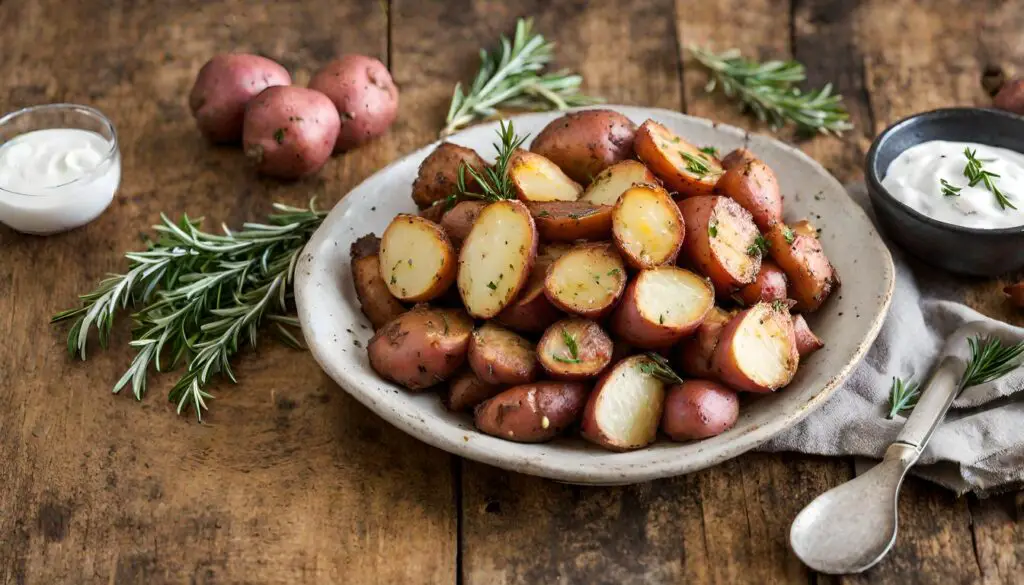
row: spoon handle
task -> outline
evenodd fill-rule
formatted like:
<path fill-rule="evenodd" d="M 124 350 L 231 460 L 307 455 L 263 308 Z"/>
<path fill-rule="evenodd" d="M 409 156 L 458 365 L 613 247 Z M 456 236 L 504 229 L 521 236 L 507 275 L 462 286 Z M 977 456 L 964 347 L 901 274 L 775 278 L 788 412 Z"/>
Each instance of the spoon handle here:
<path fill-rule="evenodd" d="M 960 360 L 951 356 L 946 356 L 939 365 L 896 439 L 896 443 L 902 443 L 915 447 L 920 453 L 945 415 L 960 389 L 960 381 L 964 368 Z"/>

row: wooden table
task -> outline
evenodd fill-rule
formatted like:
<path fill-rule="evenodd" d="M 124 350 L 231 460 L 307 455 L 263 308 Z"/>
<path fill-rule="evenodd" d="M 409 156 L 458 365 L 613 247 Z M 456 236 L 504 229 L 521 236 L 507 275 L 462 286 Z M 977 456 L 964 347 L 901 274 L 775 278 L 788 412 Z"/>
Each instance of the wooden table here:
<path fill-rule="evenodd" d="M 690 43 L 802 60 L 814 85 L 831 81 L 845 97 L 857 129 L 840 139 L 822 137 L 798 143 L 842 180 L 856 179 L 871 136 L 899 117 L 940 106 L 989 103 L 978 81 L 985 65 L 1024 66 L 1024 12 L 1019 2 L 930 0 L 731 0 L 725 1 L 619 0 L 432 1 L 402 0 L 206 1 L 0 0 L 0 112 L 38 103 L 70 101 L 94 105 L 112 117 L 120 133 L 125 172 L 120 194 L 108 212 L 87 227 L 45 239 L 0 229 L 0 581 L 14 583 L 829 583 L 1020 583 L 1024 576 L 1024 531 L 1015 494 L 989 499 L 961 498 L 918 480 L 909 480 L 901 505 L 901 529 L 896 551 L 867 574 L 839 579 L 811 573 L 786 549 L 787 528 L 795 513 L 816 494 L 851 477 L 852 461 L 785 454 L 750 454 L 693 475 L 624 488 L 573 487 L 485 467 L 425 446 L 382 422 L 338 389 L 307 356 L 269 343 L 239 359 L 240 385 L 219 384 L 207 424 L 196 424 L 162 399 L 174 377 L 157 377 L 143 403 L 108 392 L 128 362 L 126 319 L 122 318 L 111 351 L 95 350 L 86 364 L 70 360 L 64 351 L 64 330 L 48 325 L 47 316 L 69 305 L 107 272 L 123 269 L 122 252 L 141 247 L 140 232 L 162 212 L 202 215 L 234 225 L 265 214 L 273 200 L 301 204 L 312 194 L 328 207 L 385 163 L 436 138 L 455 81 L 469 79 L 477 67 L 476 51 L 527 14 L 558 45 L 558 63 L 583 73 L 588 91 L 616 103 L 664 107 L 755 128 L 726 102 L 703 94 L 704 74 L 683 55 Z M 400 118 L 385 138 L 332 161 L 318 177 L 290 185 L 254 178 L 237 150 L 211 148 L 200 138 L 187 111 L 186 96 L 197 69 L 216 51 L 258 51 L 281 61 L 302 84 L 318 66 L 342 52 L 366 53 L 388 62 L 402 93 Z M 964 283 L 966 298 L 985 312 L 1020 322 L 999 299 L 999 281 Z"/>

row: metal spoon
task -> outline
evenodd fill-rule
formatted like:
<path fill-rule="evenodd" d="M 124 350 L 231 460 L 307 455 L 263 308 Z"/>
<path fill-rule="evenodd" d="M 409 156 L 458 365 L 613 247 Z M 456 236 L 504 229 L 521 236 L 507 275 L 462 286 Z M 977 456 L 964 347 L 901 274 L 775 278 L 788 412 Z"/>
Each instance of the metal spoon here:
<path fill-rule="evenodd" d="M 947 355 L 941 362 L 894 443 L 889 446 L 882 461 L 867 472 L 818 496 L 799 513 L 791 526 L 790 544 L 797 556 L 813 570 L 831 574 L 845 574 L 862 572 L 879 562 L 895 543 L 897 532 L 897 506 L 899 490 L 907 470 L 915 463 L 959 391 L 959 384 L 965 365 L 960 359 Z"/>

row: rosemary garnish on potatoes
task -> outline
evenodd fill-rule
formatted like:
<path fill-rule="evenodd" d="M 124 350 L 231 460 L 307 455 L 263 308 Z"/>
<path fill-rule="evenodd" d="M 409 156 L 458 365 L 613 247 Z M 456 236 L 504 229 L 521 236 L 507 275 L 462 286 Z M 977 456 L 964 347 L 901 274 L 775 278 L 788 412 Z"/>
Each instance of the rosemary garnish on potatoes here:
<path fill-rule="evenodd" d="M 224 227 L 223 236 L 200 230 L 201 219 L 183 218 L 177 223 L 162 215 L 162 223 L 153 227 L 160 237 L 145 251 L 126 253 L 130 268 L 126 273 L 110 275 L 93 291 L 81 296 L 81 306 L 56 314 L 50 321 L 74 320 L 68 336 L 68 351 L 85 360 L 89 333 L 95 327 L 101 347 L 106 347 L 116 313 L 131 307 L 137 311 L 132 315 L 135 325 L 130 346 L 138 350 L 130 366 L 112 390 L 117 393 L 130 383 L 137 400 L 143 397 L 150 370 L 167 371 L 185 363 L 188 368 L 169 393 L 169 400 L 177 404 L 178 413 L 192 406 L 200 422 L 208 399 L 212 397 L 205 389 L 216 373 L 236 381 L 229 361 L 243 345 L 256 346 L 261 324 L 270 321 L 279 337 L 288 345 L 302 347 L 290 329 L 300 325 L 291 312 L 291 284 L 299 254 L 326 214 L 311 205 L 307 210 L 276 204 L 267 224 L 247 223 L 237 232 Z"/>
<path fill-rule="evenodd" d="M 460 197 L 480 198 L 490 202 L 517 198 L 511 179 L 508 172 L 508 167 L 512 156 L 523 143 L 529 135 L 521 137 L 516 134 L 512 121 L 501 121 L 497 132 L 500 142 L 493 145 L 497 153 L 495 164 L 487 167 L 480 172 L 464 162 L 459 164 L 456 191 L 441 201 L 450 209 Z M 483 193 L 472 192 L 467 185 L 467 173 L 474 179 Z"/>
<path fill-rule="evenodd" d="M 668 361 L 662 356 L 655 352 L 647 352 L 645 356 L 647 360 L 637 363 L 637 369 L 642 373 L 653 376 L 667 383 L 683 383 L 683 379 L 674 371 Z"/>
<path fill-rule="evenodd" d="M 580 363 L 576 338 L 565 329 L 565 327 L 561 327 L 561 333 L 562 339 L 567 349 L 568 357 L 554 355 L 552 356 L 556 361 L 564 363 Z"/>
<path fill-rule="evenodd" d="M 440 133 L 443 138 L 472 123 L 497 115 L 500 108 L 534 111 L 563 110 L 572 107 L 599 103 L 603 100 L 578 93 L 583 78 L 566 70 L 542 74 L 543 69 L 553 58 L 554 43 L 546 40 L 543 36 L 532 32 L 532 20 L 519 18 L 511 41 L 502 34 L 500 41 L 501 49 L 491 52 L 480 50 L 481 67 L 468 90 L 464 91 L 461 82 L 455 86 L 444 129 Z"/>
<path fill-rule="evenodd" d="M 795 60 L 782 61 L 774 60 L 761 63 L 743 58 L 736 49 L 717 54 L 706 49 L 692 46 L 688 49 L 695 59 L 709 70 L 710 78 L 704 89 L 709 93 L 719 86 L 727 97 L 738 100 L 744 110 L 752 114 L 775 130 L 792 121 L 801 131 L 813 133 L 839 134 L 852 128 L 848 113 L 842 103 L 842 95 L 833 94 L 831 84 L 805 93 L 795 85 L 806 80 L 805 67 Z"/>

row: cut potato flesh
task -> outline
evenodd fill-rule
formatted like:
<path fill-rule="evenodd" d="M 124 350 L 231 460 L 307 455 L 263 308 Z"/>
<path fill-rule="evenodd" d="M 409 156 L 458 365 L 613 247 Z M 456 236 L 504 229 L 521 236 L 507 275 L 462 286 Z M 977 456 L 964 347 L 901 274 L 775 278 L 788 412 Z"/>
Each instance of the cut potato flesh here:
<path fill-rule="evenodd" d="M 436 224 L 421 217 L 410 215 L 399 215 L 387 227 L 382 238 L 380 252 L 380 272 L 390 292 L 398 299 L 410 302 L 421 302 L 430 300 L 444 293 L 454 280 L 456 263 L 454 249 L 445 232 Z"/>
<path fill-rule="evenodd" d="M 614 241 L 631 265 L 637 268 L 646 268 L 674 261 L 683 242 L 685 230 L 682 216 L 678 207 L 665 190 L 653 185 L 637 185 L 625 190 L 615 206 L 612 216 L 612 228 Z"/>
<path fill-rule="evenodd" d="M 481 213 L 463 244 L 459 257 L 458 288 L 465 307 L 472 316 L 479 318 L 490 318 L 496 315 L 515 298 L 526 282 L 536 256 L 537 244 L 537 233 L 533 220 L 525 206 L 521 202 L 505 200 L 487 206 Z"/>
<path fill-rule="evenodd" d="M 576 201 L 582 192 L 582 187 L 570 178 L 556 165 L 541 155 L 524 151 L 516 154 L 509 171 L 509 175 L 516 189 L 521 200 L 538 202 L 559 201 Z"/>
<path fill-rule="evenodd" d="M 639 311 L 646 320 L 675 329 L 695 329 L 714 304 L 714 292 L 707 280 L 690 271 L 673 267 L 661 267 L 656 269 L 645 271 L 638 279 L 636 292 Z"/>
<path fill-rule="evenodd" d="M 651 120 L 647 120 L 637 131 L 634 144 L 637 155 L 658 178 L 662 180 L 666 187 L 684 197 L 710 194 L 724 171 L 718 159 L 702 151 L 663 126 Z"/>
<path fill-rule="evenodd" d="M 738 390 L 754 392 L 770 392 L 782 387 L 790 382 L 797 369 L 799 358 L 793 324 L 788 311 L 781 302 L 769 303 L 760 303 L 738 315 L 724 329 L 713 360 L 715 368 L 723 381 Z"/>
<path fill-rule="evenodd" d="M 616 450 L 630 450 L 645 447 L 655 440 L 664 402 L 664 383 L 653 375 L 642 371 L 640 366 L 650 359 L 643 356 L 635 356 L 619 362 L 599 384 L 591 396 L 584 414 L 583 432 L 585 437 L 602 446 Z"/>
<path fill-rule="evenodd" d="M 622 260 L 610 244 L 586 244 L 575 248 L 557 260 L 550 268 L 545 281 L 545 293 L 551 302 L 566 311 L 594 318 L 608 312 L 619 298 L 624 290 L 626 279 L 625 267 Z"/>
<path fill-rule="evenodd" d="M 637 183 L 644 183 L 651 184 L 656 183 L 657 179 L 643 163 L 633 160 L 625 160 L 609 167 L 597 175 L 582 195 L 581 200 L 597 205 L 615 205 L 621 195 L 632 186 Z"/>
<path fill-rule="evenodd" d="M 733 219 L 729 214 L 720 214 L 716 212 L 713 216 L 717 232 L 716 236 L 710 239 L 710 245 L 713 252 L 722 264 L 732 268 L 731 272 L 739 277 L 739 281 L 753 281 L 760 267 L 759 256 L 750 253 L 750 248 L 756 241 L 758 234 L 756 229 L 752 223 L 738 221 Z"/>
<path fill-rule="evenodd" d="M 768 385 L 788 375 L 790 348 L 783 330 L 775 320 L 766 320 L 763 324 L 753 319 L 748 319 L 741 325 L 734 342 L 734 351 L 739 355 L 744 356 L 741 364 L 749 364 L 753 367 L 744 368 L 745 374 L 760 385 Z"/>

